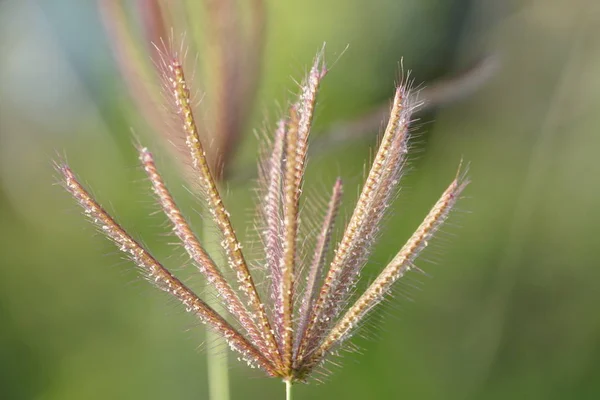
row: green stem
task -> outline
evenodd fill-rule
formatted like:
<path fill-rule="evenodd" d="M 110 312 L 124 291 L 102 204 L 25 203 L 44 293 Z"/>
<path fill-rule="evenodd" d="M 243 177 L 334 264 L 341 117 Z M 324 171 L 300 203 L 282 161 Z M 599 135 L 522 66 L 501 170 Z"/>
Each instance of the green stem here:
<path fill-rule="evenodd" d="M 210 329 L 207 329 L 206 337 L 207 349 L 207 362 L 208 374 L 209 396 L 209 400 L 230 400 L 229 383 L 229 376 L 227 354 L 228 349 L 225 341 L 217 334 Z M 224 261 L 218 242 L 214 237 L 214 233 L 211 229 L 210 224 L 205 223 L 203 226 L 202 236 L 201 240 L 207 252 L 219 267 Z M 208 304 L 223 316 L 223 308 L 217 298 L 214 288 L 206 286 L 206 299 Z"/>
<path fill-rule="evenodd" d="M 292 384 L 291 380 L 285 380 L 286 390 L 286 400 L 292 400 L 293 396 L 292 395 Z"/>

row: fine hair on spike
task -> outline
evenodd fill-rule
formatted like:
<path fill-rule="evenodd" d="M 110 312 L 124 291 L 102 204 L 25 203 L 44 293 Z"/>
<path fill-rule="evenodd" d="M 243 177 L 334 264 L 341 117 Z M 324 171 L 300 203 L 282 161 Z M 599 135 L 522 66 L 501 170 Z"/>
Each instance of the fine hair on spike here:
<path fill-rule="evenodd" d="M 348 340 L 364 322 L 369 313 L 391 293 L 395 283 L 410 270 L 421 271 L 414 265 L 417 258 L 448 217 L 468 183 L 465 170 L 460 167 L 455 177 L 408 240 L 365 290 L 357 289 L 363 267 L 367 262 L 389 208 L 398 193 L 399 184 L 407 163 L 412 116 L 418 104 L 411 94 L 409 73 L 397 86 L 388 121 L 350 217 L 345 227 L 336 222 L 343 193 L 341 178 L 326 184 L 331 188 L 327 199 L 309 198 L 303 188 L 309 140 L 319 89 L 328 70 L 324 61 L 324 48 L 319 51 L 307 76 L 299 86 L 299 94 L 273 129 L 273 138 L 259 165 L 259 219 L 254 227 L 261 246 L 261 258 L 250 257 L 238 239 L 217 184 L 219 170 L 210 161 L 194 113 L 190 90 L 182 60 L 185 50 L 174 51 L 172 41 L 157 48 L 159 69 L 168 106 L 175 117 L 175 128 L 185 141 L 186 152 L 208 216 L 214 223 L 225 258 L 221 263 L 212 259 L 179 208 L 161 175 L 152 154 L 146 147 L 138 146 L 139 159 L 162 211 L 168 219 L 169 228 L 182 244 L 189 258 L 210 286 L 223 307 L 223 312 L 217 312 L 160 263 L 110 216 L 79 182 L 65 162 L 56 165 L 63 185 L 101 232 L 115 243 L 155 286 L 169 294 L 225 340 L 231 349 L 250 365 L 285 381 L 288 389 L 292 383 L 323 379 L 326 363 L 337 366 L 330 358 L 345 349 L 358 352 Z M 255 266 L 268 277 L 264 290 L 257 283 Z M 321 217 L 310 220 L 306 208 L 316 208 Z M 339 227 L 342 234 L 339 241 L 334 242 L 333 231 Z"/>

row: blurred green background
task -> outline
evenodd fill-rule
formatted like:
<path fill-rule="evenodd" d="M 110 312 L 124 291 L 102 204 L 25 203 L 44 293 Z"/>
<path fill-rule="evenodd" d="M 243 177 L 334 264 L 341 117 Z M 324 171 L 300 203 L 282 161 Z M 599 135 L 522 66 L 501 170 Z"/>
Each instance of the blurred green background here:
<path fill-rule="evenodd" d="M 486 54 L 493 54 L 500 68 L 479 91 L 469 97 L 421 116 L 412 153 L 412 169 L 405 179 L 399 201 L 364 275 L 367 280 L 391 258 L 453 177 L 461 157 L 469 163 L 472 183 L 450 222 L 418 264 L 429 276 L 411 275 L 355 341 L 362 349 L 361 354 L 345 354 L 322 384 L 298 385 L 296 399 L 593 399 L 600 398 L 600 209 L 600 5 L 594 0 L 441 1 L 437 0 L 309 0 L 292 2 L 268 1 L 268 35 L 261 88 L 236 164 L 243 166 L 255 159 L 256 140 L 252 132 L 266 120 L 271 124 L 285 102 L 324 41 L 330 61 L 350 46 L 325 80 L 315 123 L 319 131 L 385 103 L 392 93 L 400 58 L 419 84 L 450 74 Z M 0 0 L 0 399 L 204 399 L 207 391 L 203 328 L 164 295 L 137 278 L 137 272 L 87 222 L 67 194 L 57 184 L 51 161 L 63 153 L 82 179 L 125 226 L 175 269 L 183 260 L 155 206 L 137 163 L 129 128 L 143 128 L 120 77 L 94 2 L 69 1 Z M 307 192 L 325 194 L 337 174 L 346 182 L 345 213 L 349 213 L 361 181 L 363 166 L 376 142 L 374 132 L 363 140 L 344 142 L 311 160 Z M 283 385 L 232 361 L 232 399 L 283 399 Z M 229 183 L 227 201 L 239 232 L 250 230 L 251 183 Z M 195 206 L 165 155 L 160 162 L 174 190 L 191 211 Z"/>

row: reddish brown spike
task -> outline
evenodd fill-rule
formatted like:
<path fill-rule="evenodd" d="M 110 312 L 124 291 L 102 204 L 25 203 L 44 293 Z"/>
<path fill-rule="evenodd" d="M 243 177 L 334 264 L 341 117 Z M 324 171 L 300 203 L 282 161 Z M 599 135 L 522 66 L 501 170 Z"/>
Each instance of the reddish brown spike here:
<path fill-rule="evenodd" d="M 262 353 L 268 355 L 270 360 L 277 359 L 278 355 L 271 353 L 270 348 L 261 334 L 252 317 L 240 300 L 237 294 L 230 286 L 204 249 L 181 213 L 157 170 L 151 153 L 145 148 L 139 148 L 141 162 L 164 212 L 171 222 L 175 233 L 183 244 L 186 251 L 195 263 L 201 273 L 206 277 L 209 284 L 214 287 L 226 308 L 240 323 L 248 333 L 251 340 Z"/>
<path fill-rule="evenodd" d="M 250 343 L 226 321 L 165 268 L 146 250 L 129 235 L 125 231 L 90 195 L 77 180 L 71 170 L 65 165 L 60 165 L 57 170 L 62 174 L 64 186 L 81 206 L 85 213 L 103 233 L 113 241 L 144 273 L 156 286 L 174 296 L 185 306 L 187 311 L 196 314 L 202 322 L 208 325 L 222 336 L 233 350 L 238 351 L 249 364 L 259 366 L 272 376 L 278 375 L 277 371 L 268 359 Z"/>
<path fill-rule="evenodd" d="M 400 121 L 396 128 L 396 133 L 390 146 L 389 153 L 381 165 L 382 172 L 377 182 L 373 187 L 372 195 L 366 206 L 366 214 L 364 221 L 359 228 L 350 253 L 356 255 L 347 261 L 345 266 L 332 290 L 323 310 L 322 315 L 330 316 L 330 321 L 334 320 L 346 305 L 353 288 L 360 276 L 361 270 L 368 258 L 371 249 L 376 240 L 384 218 L 392 201 L 397 193 L 405 161 L 405 156 L 408 151 L 408 135 L 410 119 L 415 107 L 408 99 L 400 115 Z M 406 99 L 410 98 L 410 91 L 406 90 Z M 327 328 L 327 324 L 323 324 L 321 332 Z"/>
<path fill-rule="evenodd" d="M 379 221 L 369 220 L 374 200 L 377 196 L 378 189 L 385 180 L 387 161 L 395 156 L 394 151 L 403 150 L 396 147 L 394 143 L 405 143 L 406 126 L 410 120 L 406 112 L 410 109 L 408 103 L 408 89 L 400 85 L 397 89 L 392 108 L 390 118 L 371 168 L 352 215 L 336 251 L 318 296 L 315 302 L 308 326 L 306 345 L 300 349 L 299 358 L 303 357 L 317 346 L 323 336 L 324 332 L 335 317 L 331 312 L 337 307 L 334 303 L 337 299 L 336 292 L 343 273 L 349 269 L 355 269 L 359 267 L 368 253 L 369 248 L 368 243 L 364 247 L 363 242 L 369 237 L 360 234 L 364 229 L 375 230 Z"/>
<path fill-rule="evenodd" d="M 394 283 L 413 267 L 413 262 L 423 249 L 427 246 L 428 242 L 447 218 L 461 193 L 469 181 L 461 181 L 457 178 L 453 181 L 430 211 L 420 226 L 397 254 L 375 280 L 328 333 L 317 349 L 304 360 L 300 368 L 309 371 L 313 369 L 333 347 L 338 345 L 349 336 L 351 332 L 373 307 L 379 303 Z"/>
<path fill-rule="evenodd" d="M 278 337 L 278 341 L 281 342 L 281 332 L 277 326 L 282 326 L 281 319 L 281 307 L 277 307 L 280 297 L 282 280 L 281 261 L 283 256 L 281 239 L 283 234 L 282 212 L 282 196 L 281 191 L 286 160 L 285 154 L 286 138 L 286 120 L 281 120 L 278 125 L 275 135 L 271 155 L 267 165 L 268 171 L 265 180 L 266 182 L 265 195 L 262 206 L 262 213 L 266 223 L 264 234 L 266 267 L 270 274 L 271 279 L 270 296 L 274 306 L 274 324 Z"/>
<path fill-rule="evenodd" d="M 183 68 L 177 58 L 165 59 L 165 79 L 170 85 L 170 91 L 177 113 L 181 117 L 182 128 L 186 138 L 186 143 L 190 153 L 194 170 L 199 174 L 199 181 L 207 202 L 210 213 L 223 238 L 222 245 L 230 266 L 235 272 L 241 288 L 248 302 L 264 338 L 273 354 L 278 352 L 274 336 L 264 308 L 242 252 L 240 243 L 230 221 L 229 214 L 224 205 L 206 157 L 204 148 L 201 141 L 190 102 L 190 94 L 187 85 Z"/>
<path fill-rule="evenodd" d="M 314 255 L 309 270 L 304 294 L 298 315 L 299 319 L 297 330 L 297 336 L 295 346 L 295 361 L 298 361 L 297 356 L 301 348 L 305 348 L 307 338 L 306 333 L 310 317 L 313 303 L 317 294 L 317 282 L 322 276 L 334 224 L 340 205 L 342 194 L 342 181 L 338 178 L 335 183 L 328 207 L 319 236 L 317 238 Z"/>

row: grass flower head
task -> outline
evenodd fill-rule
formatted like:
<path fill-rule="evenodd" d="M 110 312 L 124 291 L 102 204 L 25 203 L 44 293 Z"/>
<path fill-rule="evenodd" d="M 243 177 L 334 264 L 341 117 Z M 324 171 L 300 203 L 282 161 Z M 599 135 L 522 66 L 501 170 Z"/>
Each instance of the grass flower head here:
<path fill-rule="evenodd" d="M 161 207 L 190 258 L 216 292 L 226 313 L 222 316 L 169 271 L 113 219 L 79 182 L 65 163 L 57 164 L 63 183 L 95 225 L 120 248 L 154 285 L 178 299 L 188 312 L 192 313 L 216 332 L 250 365 L 289 383 L 304 381 L 351 337 L 370 311 L 389 293 L 394 283 L 414 267 L 414 261 L 447 217 L 468 182 L 460 171 L 414 233 L 388 264 L 362 293 L 353 294 L 387 211 L 396 194 L 406 161 L 411 117 L 417 106 L 406 81 L 397 86 L 386 128 L 352 214 L 338 243 L 332 243 L 332 232 L 342 196 L 342 183 L 340 178 L 333 182 L 329 203 L 322 212 L 324 217 L 310 246 L 301 235 L 301 205 L 309 139 L 318 90 L 327 70 L 322 51 L 317 55 L 308 75 L 301 85 L 298 99 L 289 106 L 287 115 L 278 122 L 266 158 L 259 164 L 260 198 L 260 235 L 264 248 L 264 261 L 249 263 L 243 251 L 218 188 L 192 108 L 188 83 L 179 53 L 161 52 L 159 61 L 165 95 L 187 146 L 191 163 L 209 213 L 219 231 L 227 265 L 216 265 L 181 212 L 161 176 L 150 151 L 139 145 L 139 158 Z M 260 292 L 250 266 L 261 263 L 268 272 L 269 283 L 264 293 Z M 233 270 L 234 281 L 226 279 L 226 268 Z"/>

